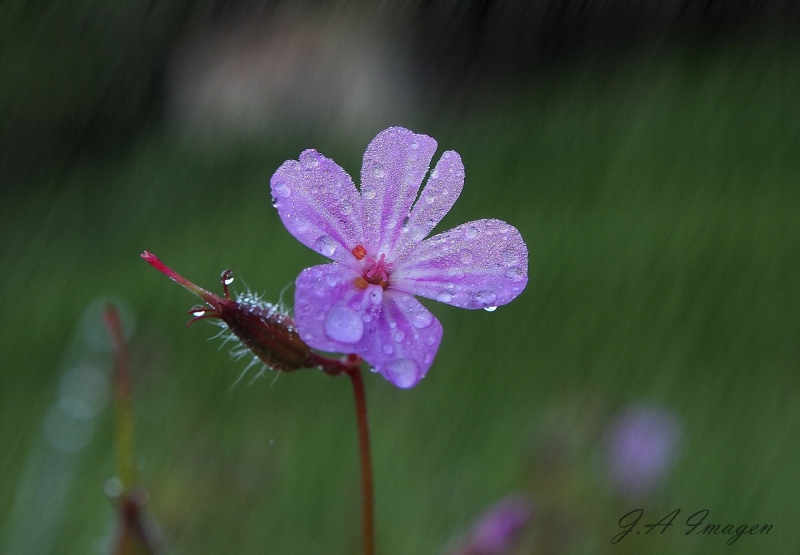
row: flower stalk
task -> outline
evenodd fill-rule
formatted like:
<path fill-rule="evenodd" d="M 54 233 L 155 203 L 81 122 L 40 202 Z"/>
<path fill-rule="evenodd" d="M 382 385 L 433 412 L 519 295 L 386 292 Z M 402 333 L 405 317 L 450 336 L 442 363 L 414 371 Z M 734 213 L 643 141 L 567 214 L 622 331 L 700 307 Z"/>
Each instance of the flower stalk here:
<path fill-rule="evenodd" d="M 366 394 L 360 368 L 362 358 L 352 353 L 339 360 L 314 353 L 295 331 L 292 319 L 275 307 L 269 307 L 243 302 L 230 298 L 228 288 L 233 279 L 230 270 L 223 271 L 221 279 L 225 296 L 220 297 L 192 283 L 167 266 L 154 255 L 146 251 L 140 256 L 152 266 L 203 300 L 207 306 L 198 306 L 190 309 L 189 314 L 193 316 L 187 325 L 199 320 L 211 318 L 221 320 L 227 327 L 252 353 L 273 370 L 289 372 L 303 368 L 316 368 L 331 376 L 347 375 L 353 388 L 360 459 L 362 515 L 362 533 L 363 555 L 375 555 L 374 524 L 374 494 Z"/>

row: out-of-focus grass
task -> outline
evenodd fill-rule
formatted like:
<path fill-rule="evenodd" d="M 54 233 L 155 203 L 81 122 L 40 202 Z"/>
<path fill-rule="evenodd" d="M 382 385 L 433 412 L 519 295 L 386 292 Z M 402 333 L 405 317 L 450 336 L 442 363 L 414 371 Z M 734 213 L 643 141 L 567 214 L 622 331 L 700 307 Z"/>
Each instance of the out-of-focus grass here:
<path fill-rule="evenodd" d="M 799 514 L 800 348 L 800 49 L 795 46 L 707 55 L 675 54 L 614 70 L 588 70 L 547 77 L 525 93 L 463 119 L 447 115 L 412 126 L 462 154 L 468 178 L 461 198 L 439 229 L 480 217 L 497 217 L 517 225 L 530 248 L 530 285 L 517 301 L 492 313 L 463 311 L 428 302 L 445 327 L 445 339 L 428 377 L 413 391 L 400 391 L 373 375 L 367 380 L 374 442 L 379 550 L 387 555 L 433 553 L 487 504 L 511 490 L 526 489 L 534 498 L 548 495 L 529 475 L 538 429 L 561 402 L 580 415 L 586 398 L 651 401 L 674 409 L 685 426 L 680 460 L 667 484 L 647 506 L 661 511 L 649 523 L 680 506 L 677 523 L 704 507 L 722 524 L 773 523 L 771 535 L 740 538 L 748 552 L 786 553 L 800 545 L 792 516 Z M 322 260 L 288 235 L 270 204 L 268 178 L 282 161 L 313 145 L 357 176 L 364 145 L 332 144 L 331 140 L 292 137 L 284 144 L 230 146 L 215 152 L 178 144 L 167 136 L 150 136 L 123 159 L 78 169 L 1 200 L 0 300 L 6 311 L 0 342 L 0 525 L 6 522 L 27 455 L 52 397 L 66 347 L 85 306 L 102 294 L 125 299 L 138 317 L 132 347 L 136 371 L 153 378 L 137 390 L 139 450 L 143 457 L 142 480 L 151 492 L 151 509 L 175 553 L 229 553 L 330 554 L 357 551 L 358 501 L 355 435 L 348 383 L 308 371 L 229 388 L 244 365 L 217 351 L 208 325 L 184 326 L 193 298 L 137 258 L 145 248 L 197 283 L 214 289 L 221 269 L 233 267 L 239 288 L 245 282 L 274 301 L 302 268 Z M 58 540 L 59 553 L 84 553 L 105 533 L 110 511 L 101 486 L 112 471 L 109 414 L 82 456 Z M 642 503 L 606 502 L 599 473 L 577 476 L 564 504 L 573 508 L 580 539 L 561 544 L 570 553 L 604 553 L 622 515 Z M 683 526 L 662 535 L 628 539 L 631 552 L 716 553 L 731 549 L 722 537 L 685 537 Z"/>

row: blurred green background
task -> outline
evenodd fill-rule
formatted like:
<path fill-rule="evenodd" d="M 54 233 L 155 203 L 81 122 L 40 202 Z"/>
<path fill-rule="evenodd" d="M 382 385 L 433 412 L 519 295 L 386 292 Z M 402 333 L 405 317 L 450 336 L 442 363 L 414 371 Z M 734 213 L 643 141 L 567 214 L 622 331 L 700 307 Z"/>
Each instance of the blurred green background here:
<path fill-rule="evenodd" d="M 681 40 L 661 35 L 620 47 L 612 28 L 601 49 L 590 39 L 548 58 L 546 48 L 523 50 L 507 70 L 494 70 L 492 40 L 463 45 L 461 57 L 418 60 L 432 47 L 414 41 L 403 70 L 423 84 L 401 96 L 402 110 L 373 103 L 382 89 L 371 88 L 353 110 L 346 86 L 339 104 L 325 104 L 326 79 L 305 78 L 320 68 L 309 61 L 296 79 L 271 66 L 242 62 L 238 71 L 265 76 L 234 91 L 237 116 L 232 118 L 224 80 L 186 78 L 218 54 L 198 37 L 224 20 L 216 45 L 238 35 L 229 13 L 211 2 L 153 4 L 130 13 L 93 3 L 3 2 L 0 98 L 4 173 L 0 193 L 0 303 L 8 309 L 0 335 L 0 545 L 4 553 L 100 553 L 107 543 L 115 514 L 103 486 L 114 473 L 107 380 L 74 369 L 112 369 L 97 307 L 108 298 L 121 305 L 130 333 L 141 482 L 149 494 L 148 510 L 171 553 L 339 554 L 359 552 L 358 458 L 349 383 L 310 370 L 233 385 L 247 361 L 232 362 L 209 324 L 184 325 L 195 299 L 138 258 L 146 248 L 189 279 L 216 292 L 221 270 L 234 269 L 236 290 L 250 289 L 291 305 L 293 280 L 301 269 L 323 260 L 286 233 L 270 202 L 269 177 L 282 162 L 313 146 L 357 177 L 367 141 L 387 124 L 407 126 L 462 154 L 467 180 L 461 198 L 437 230 L 489 216 L 518 226 L 530 249 L 528 288 L 516 301 L 489 314 L 425 302 L 444 325 L 445 338 L 427 378 L 415 390 L 400 391 L 377 376 L 367 375 L 376 482 L 378 550 L 385 555 L 438 553 L 492 502 L 514 491 L 531 497 L 537 514 L 513 553 L 797 553 L 800 547 L 795 521 L 800 511 L 800 279 L 800 42 L 789 32 L 732 34 L 721 40 Z M 655 406 L 679 421 L 679 437 L 656 484 L 632 496 L 608 478 L 608 427 L 626 406 Z M 731 547 L 726 536 L 685 536 L 685 518 L 704 508 L 715 524 L 773 524 L 770 535 L 743 536 Z M 336 11 L 319 11 L 320 25 L 343 21 L 340 31 L 301 30 L 281 23 L 281 45 L 340 34 L 368 19 L 392 19 L 378 9 L 353 20 Z M 673 529 L 611 543 L 622 515 L 639 507 L 648 524 L 681 507 Z M 95 394 L 73 428 L 55 410 L 78 389 Z M 337 45 L 324 67 L 344 67 L 361 48 Z M 446 9 L 418 24 L 427 8 L 402 21 L 412 29 L 434 28 Z M 443 66 L 465 80 L 425 80 Z M 192 91 L 217 90 L 186 112 Z M 380 63 L 355 76 L 384 74 Z"/>

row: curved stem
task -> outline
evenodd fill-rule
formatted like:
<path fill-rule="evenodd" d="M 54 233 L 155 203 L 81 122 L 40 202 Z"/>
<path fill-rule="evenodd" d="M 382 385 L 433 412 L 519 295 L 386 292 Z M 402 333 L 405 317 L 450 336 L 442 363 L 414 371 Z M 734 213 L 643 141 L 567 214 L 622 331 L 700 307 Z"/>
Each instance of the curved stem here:
<path fill-rule="evenodd" d="M 356 410 L 361 469 L 362 524 L 363 542 L 363 555 L 374 555 L 375 550 L 374 543 L 374 501 L 371 456 L 367 410 L 366 396 L 361 372 L 358 366 L 348 368 L 347 374 L 351 381 L 353 388 Z"/>

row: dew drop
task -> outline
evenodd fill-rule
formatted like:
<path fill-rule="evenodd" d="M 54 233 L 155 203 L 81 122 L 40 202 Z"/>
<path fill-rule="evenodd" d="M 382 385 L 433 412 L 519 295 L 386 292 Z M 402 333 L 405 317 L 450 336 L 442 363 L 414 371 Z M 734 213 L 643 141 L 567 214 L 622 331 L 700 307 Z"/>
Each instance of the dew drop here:
<path fill-rule="evenodd" d="M 278 182 L 273 185 L 273 190 L 276 195 L 283 198 L 288 198 L 291 194 L 291 190 L 289 186 L 284 182 Z"/>
<path fill-rule="evenodd" d="M 514 265 L 518 263 L 519 259 L 518 253 L 511 247 L 502 250 L 500 254 L 501 262 L 505 267 L 509 267 Z"/>
<path fill-rule="evenodd" d="M 274 209 L 278 207 L 278 200 L 274 197 L 272 197 L 271 203 Z"/>
<path fill-rule="evenodd" d="M 524 278 L 524 273 L 521 268 L 515 267 L 510 269 L 506 271 L 505 275 L 510 281 L 515 282 L 521 282 Z"/>
<path fill-rule="evenodd" d="M 472 262 L 473 258 L 473 256 L 472 252 L 468 249 L 463 249 L 460 253 L 459 257 L 461 262 L 464 264 L 468 264 Z"/>
<path fill-rule="evenodd" d="M 382 348 L 384 352 L 385 353 L 390 355 L 391 354 L 394 352 L 394 348 L 390 345 L 388 344 L 384 344 Z"/>
<path fill-rule="evenodd" d="M 393 329 L 397 327 L 397 323 L 395 321 L 391 321 L 389 324 L 389 327 Z"/>
<path fill-rule="evenodd" d="M 224 277 L 222 281 L 223 285 L 227 286 L 232 284 L 234 281 L 234 277 L 231 272 Z"/>
<path fill-rule="evenodd" d="M 341 305 L 333 308 L 329 311 L 325 320 L 324 327 L 326 335 L 332 340 L 347 344 L 352 344 L 358 342 L 361 338 L 363 334 L 364 328 L 361 318 L 358 313 L 346 306 Z"/>
<path fill-rule="evenodd" d="M 315 151 L 311 150 L 305 151 L 300 155 L 300 162 L 306 169 L 310 169 L 315 167 L 319 165 L 319 160 Z"/>
<path fill-rule="evenodd" d="M 377 368 L 373 367 L 370 367 L 370 372 L 373 373 L 377 373 Z"/>
<path fill-rule="evenodd" d="M 450 293 L 446 292 L 442 292 L 437 295 L 437 299 L 438 301 L 446 303 L 451 301 L 452 300 L 452 296 Z"/>
<path fill-rule="evenodd" d="M 434 345 L 435 341 L 436 343 L 436 339 L 433 335 L 429 335 L 426 339 L 426 343 L 430 346 Z"/>
<path fill-rule="evenodd" d="M 428 204 L 433 204 L 435 200 L 435 198 L 431 195 L 427 195 L 425 198 L 425 202 Z"/>
<path fill-rule="evenodd" d="M 315 244 L 315 248 L 319 253 L 329 257 L 333 255 L 337 247 L 336 243 L 330 236 L 324 235 L 316 240 Z"/>
<path fill-rule="evenodd" d="M 419 147 L 419 142 L 417 141 L 412 141 L 410 144 L 410 148 L 413 150 L 417 150 Z"/>
<path fill-rule="evenodd" d="M 423 329 L 428 327 L 432 322 L 433 317 L 429 312 L 425 311 L 419 311 L 413 316 L 412 321 L 413 326 L 418 329 Z"/>
<path fill-rule="evenodd" d="M 484 307 L 484 310 L 488 312 L 494 312 L 497 308 L 497 306 L 486 306 L 488 307 Z"/>
<path fill-rule="evenodd" d="M 431 179 L 435 179 L 438 178 L 439 173 L 438 168 L 436 168 L 431 172 L 430 177 Z"/>
<path fill-rule="evenodd" d="M 310 223 L 307 219 L 302 216 L 297 216 L 294 220 L 294 224 L 296 229 L 300 232 L 304 232 L 309 229 Z"/>
<path fill-rule="evenodd" d="M 468 239 L 474 239 L 478 234 L 478 230 L 476 226 L 472 225 L 465 230 L 465 237 Z"/>
<path fill-rule="evenodd" d="M 206 313 L 206 309 L 201 307 L 200 307 L 193 309 L 191 312 L 192 316 L 196 317 L 197 318 L 204 316 Z"/>
<path fill-rule="evenodd" d="M 341 210 L 344 215 L 348 215 L 351 214 L 353 208 L 351 203 L 349 201 L 345 200 L 342 205 Z"/>
<path fill-rule="evenodd" d="M 386 173 L 385 169 L 381 164 L 377 163 L 375 163 L 372 168 L 372 172 L 375 178 L 381 179 L 381 178 L 385 177 Z"/>
<path fill-rule="evenodd" d="M 326 282 L 330 287 L 334 287 L 340 284 L 338 275 L 330 274 L 326 276 Z"/>
<path fill-rule="evenodd" d="M 497 300 L 497 295 L 493 292 L 489 290 L 483 290 L 476 293 L 475 298 L 475 302 L 481 305 L 486 306 L 493 306 L 493 303 Z"/>
<path fill-rule="evenodd" d="M 363 198 L 367 199 L 371 199 L 375 198 L 376 194 L 376 191 L 374 187 L 368 186 L 364 186 L 362 189 L 362 194 Z"/>
<path fill-rule="evenodd" d="M 409 388 L 414 386 L 418 381 L 418 377 L 419 369 L 417 365 L 413 360 L 406 358 L 402 358 L 391 362 L 387 365 L 386 370 L 387 376 L 392 383 L 398 387 L 403 388 Z"/>
<path fill-rule="evenodd" d="M 399 343 L 402 342 L 406 335 L 402 330 L 396 330 L 394 334 L 394 338 L 395 342 Z"/>

